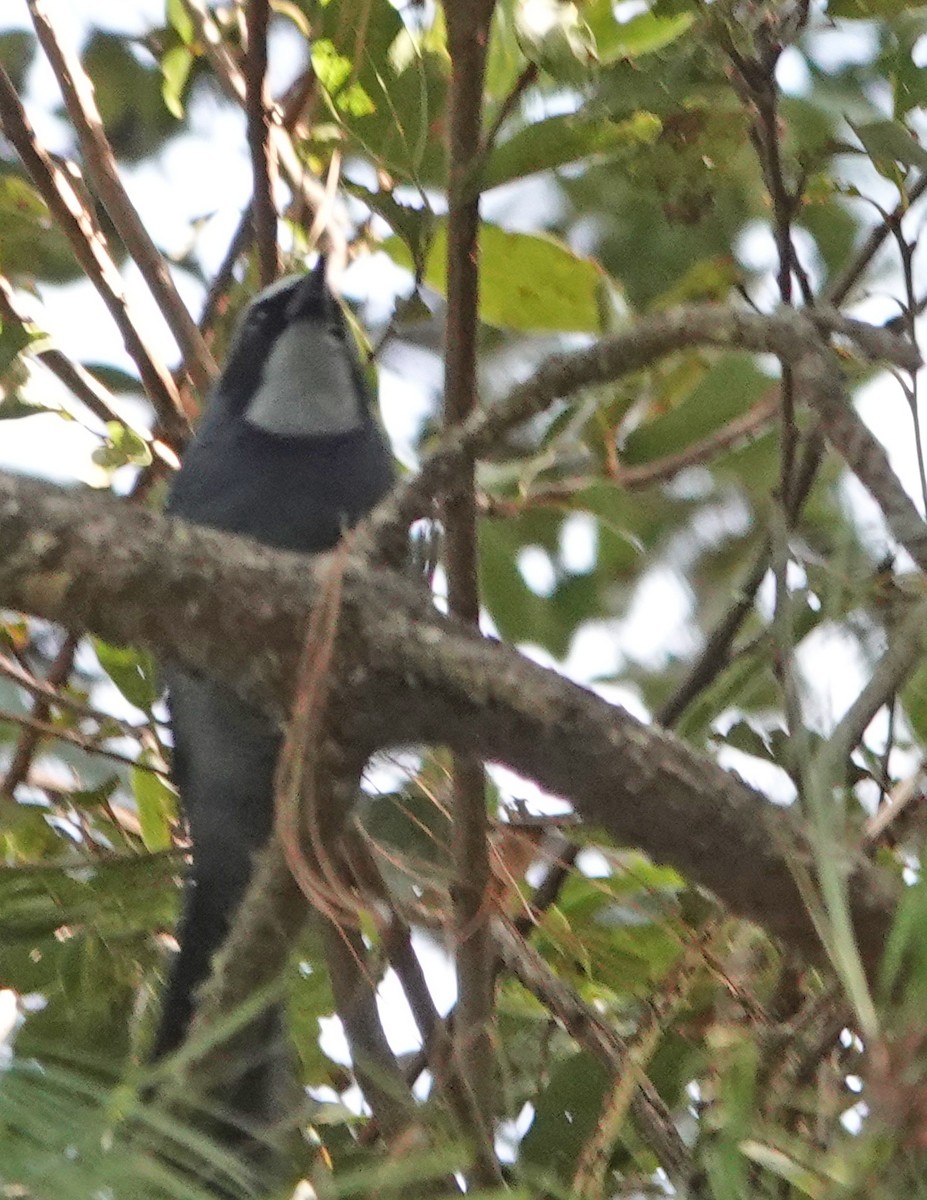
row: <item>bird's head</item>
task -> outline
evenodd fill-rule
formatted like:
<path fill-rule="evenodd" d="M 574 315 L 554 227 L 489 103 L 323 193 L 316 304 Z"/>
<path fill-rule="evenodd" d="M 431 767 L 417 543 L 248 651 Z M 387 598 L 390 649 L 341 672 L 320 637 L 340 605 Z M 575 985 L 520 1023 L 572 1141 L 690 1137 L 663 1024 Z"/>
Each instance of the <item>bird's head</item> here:
<path fill-rule="evenodd" d="M 249 304 L 234 339 L 217 390 L 252 428 L 281 437 L 321 437 L 348 433 L 362 426 L 370 399 L 355 341 L 341 308 L 326 285 L 324 257 L 310 274 L 282 278 L 259 293 Z"/>

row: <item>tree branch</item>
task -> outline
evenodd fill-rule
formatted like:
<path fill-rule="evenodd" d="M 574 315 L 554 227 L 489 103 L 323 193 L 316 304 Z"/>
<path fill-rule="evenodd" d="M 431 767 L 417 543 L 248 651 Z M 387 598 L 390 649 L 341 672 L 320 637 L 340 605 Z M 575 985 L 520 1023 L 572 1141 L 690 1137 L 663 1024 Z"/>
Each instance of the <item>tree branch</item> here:
<path fill-rule="evenodd" d="M 811 962 L 825 957 L 792 872 L 791 859 L 813 874 L 813 856 L 796 812 L 772 805 L 757 791 L 661 730 L 644 726 L 627 713 L 435 611 L 427 594 L 398 576 L 352 563 L 345 572 L 336 656 L 349 647 L 351 665 L 335 662 L 329 718 L 360 756 L 396 744 L 443 744 L 507 765 L 552 792 L 569 798 L 585 821 L 604 830 L 620 844 L 638 847 L 714 892 L 735 914 L 755 921 Z M 323 585 L 324 565 L 143 511 L 98 495 L 70 491 L 0 473 L 0 603 L 118 642 L 141 644 L 228 684 L 283 720 L 287 712 L 306 623 Z M 894 894 L 870 865 L 860 860 L 847 866 L 851 907 L 860 954 L 871 971 L 879 962 L 893 907 Z"/>
<path fill-rule="evenodd" d="M 504 964 L 527 990 L 534 994 L 562 1025 L 569 1035 L 608 1070 L 615 1079 L 624 1079 L 634 1071 L 633 1048 L 621 1039 L 610 1024 L 554 973 L 537 951 L 521 939 L 506 922 L 496 921 L 494 927 L 496 945 Z M 657 1091 L 643 1073 L 631 1085 L 630 1108 L 646 1141 L 653 1149 L 670 1180 L 676 1187 L 685 1186 L 691 1170 L 690 1155 Z"/>
<path fill-rule="evenodd" d="M 154 457 L 172 469 L 176 466 L 176 454 L 156 437 L 149 436 L 113 408 L 111 395 L 96 378 L 79 363 L 75 362 L 44 338 L 38 343 L 27 347 L 27 354 L 43 365 L 65 385 L 73 396 L 92 414 L 103 423 L 116 422 L 127 428 L 146 444 Z M 31 327 L 33 323 L 17 310 L 10 282 L 0 274 L 0 321 Z"/>
<path fill-rule="evenodd" d="M 8 75 L 0 66 L 0 127 L 19 155 L 29 175 L 49 209 L 56 224 L 71 244 L 75 257 L 105 303 L 139 372 L 141 379 L 165 433 L 172 443 L 182 445 L 189 434 L 189 426 L 171 375 L 149 346 L 140 332 L 141 325 L 130 309 L 119 272 L 108 251 L 103 234 L 69 178 L 39 143 Z"/>
<path fill-rule="evenodd" d="M 332 205 L 323 185 L 306 170 L 294 146 L 286 122 L 285 115 L 276 104 L 270 114 L 269 144 L 294 195 L 298 196 L 316 217 L 322 212 L 326 213 L 325 230 L 329 253 L 337 266 L 343 266 L 347 254 L 346 239 L 341 223 L 334 219 L 338 211 Z M 225 44 L 221 34 L 203 0 L 183 0 L 184 7 L 194 23 L 198 37 L 210 59 L 218 79 L 230 97 L 245 107 L 247 88 L 244 75 L 234 57 Z"/>
<path fill-rule="evenodd" d="M 247 0 L 247 43 L 245 59 L 245 110 L 247 119 L 248 141 L 252 165 L 253 189 L 252 211 L 262 286 L 267 286 L 277 278 L 280 268 L 277 240 L 277 217 L 273 195 L 275 162 L 270 143 L 270 128 L 265 93 L 265 78 L 267 67 L 267 39 L 269 12 L 267 0 Z"/>
<path fill-rule="evenodd" d="M 494 0 L 444 0 L 451 66 L 449 104 L 448 147 L 450 164 L 447 261 L 448 299 L 444 349 L 445 378 L 444 429 L 452 433 L 477 410 L 477 343 L 479 296 L 479 195 L 467 186 L 480 155 L 483 84 Z M 455 755 L 452 776 L 452 826 L 454 945 L 458 990 L 454 1043 L 458 1070 L 489 1128 L 496 1108 L 496 1079 L 493 1067 L 494 961 L 488 898 L 491 876 L 484 767 L 477 753 Z M 478 629 L 480 613 L 475 465 L 472 457 L 463 462 L 452 489 L 443 496 L 448 611 Z M 474 1181 L 489 1188 L 502 1181 L 490 1138 L 476 1138 L 477 1162 Z"/>
<path fill-rule="evenodd" d="M 94 99 L 93 86 L 76 57 L 65 50 L 41 0 L 27 0 L 36 34 L 58 82 L 69 117 L 78 136 L 88 177 L 152 294 L 181 351 L 185 367 L 194 385 L 204 394 L 217 376 L 217 367 L 194 321 L 177 291 L 164 258 L 151 239 L 124 187 Z"/>
<path fill-rule="evenodd" d="M 452 486 L 467 459 L 490 450 L 509 430 L 547 411 L 554 403 L 588 387 L 603 384 L 648 367 L 670 353 L 698 345 L 776 355 L 783 363 L 794 363 L 811 348 L 823 347 L 822 338 L 833 333 L 850 341 L 866 361 L 882 360 L 913 371 L 921 365 L 920 354 L 910 341 L 879 328 L 846 318 L 828 309 L 807 313 L 786 309 L 767 315 L 711 304 L 679 307 L 636 322 L 632 328 L 602 339 L 581 350 L 551 354 L 528 379 L 495 406 L 476 411 L 463 424 L 446 433 L 436 449 L 425 460 L 418 474 L 402 482 L 376 509 L 355 542 L 361 552 L 374 553 L 378 561 L 398 561 L 402 556 L 409 523 L 427 514 L 431 498 Z M 851 409 L 847 419 L 862 425 Z"/>

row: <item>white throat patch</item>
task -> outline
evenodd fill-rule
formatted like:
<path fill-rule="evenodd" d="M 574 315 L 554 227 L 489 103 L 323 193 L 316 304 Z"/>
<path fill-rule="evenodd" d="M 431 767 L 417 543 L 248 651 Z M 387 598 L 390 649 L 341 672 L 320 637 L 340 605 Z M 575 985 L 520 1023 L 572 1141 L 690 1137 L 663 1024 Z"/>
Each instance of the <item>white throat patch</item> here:
<path fill-rule="evenodd" d="M 285 328 L 275 342 L 264 366 L 260 383 L 246 409 L 245 418 L 253 426 L 278 436 L 309 437 L 343 434 L 359 428 L 362 420 L 361 403 L 350 359 L 353 349 L 344 339 L 316 320 L 298 320 Z"/>

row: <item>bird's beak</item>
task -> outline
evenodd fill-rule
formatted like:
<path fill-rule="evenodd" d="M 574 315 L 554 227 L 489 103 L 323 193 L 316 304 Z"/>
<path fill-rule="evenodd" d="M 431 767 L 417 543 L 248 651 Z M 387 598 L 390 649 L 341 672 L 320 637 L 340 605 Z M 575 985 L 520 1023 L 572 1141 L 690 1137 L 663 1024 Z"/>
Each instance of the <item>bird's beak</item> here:
<path fill-rule="evenodd" d="M 326 274 L 327 270 L 327 260 L 325 254 L 320 254 L 314 268 L 300 282 L 294 290 L 286 308 L 286 317 L 288 322 L 293 322 L 304 316 L 320 314 L 324 310 L 327 296 Z"/>

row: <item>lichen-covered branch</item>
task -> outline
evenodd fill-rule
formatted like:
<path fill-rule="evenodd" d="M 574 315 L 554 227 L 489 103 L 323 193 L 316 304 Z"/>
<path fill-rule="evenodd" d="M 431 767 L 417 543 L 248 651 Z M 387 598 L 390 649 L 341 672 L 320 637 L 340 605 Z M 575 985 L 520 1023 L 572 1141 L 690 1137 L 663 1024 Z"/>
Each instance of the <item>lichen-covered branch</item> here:
<path fill-rule="evenodd" d="M 644 725 L 621 709 L 435 611 L 426 593 L 395 574 L 352 563 L 345 574 L 329 719 L 360 755 L 398 744 L 444 744 L 506 765 L 570 800 L 585 821 L 601 828 L 621 844 L 636 846 L 714 892 L 734 913 L 757 922 L 811 962 L 825 958 L 790 865 L 793 856 L 813 874 L 813 857 L 798 818 L 667 733 Z M 194 527 L 103 497 L 0 474 L 0 603 L 118 642 L 143 644 L 228 683 L 282 719 L 287 711 L 305 626 L 320 591 L 325 565 Z M 870 970 L 879 961 L 894 904 L 894 893 L 870 865 L 860 860 L 849 868 L 848 888 L 859 951 Z"/>

